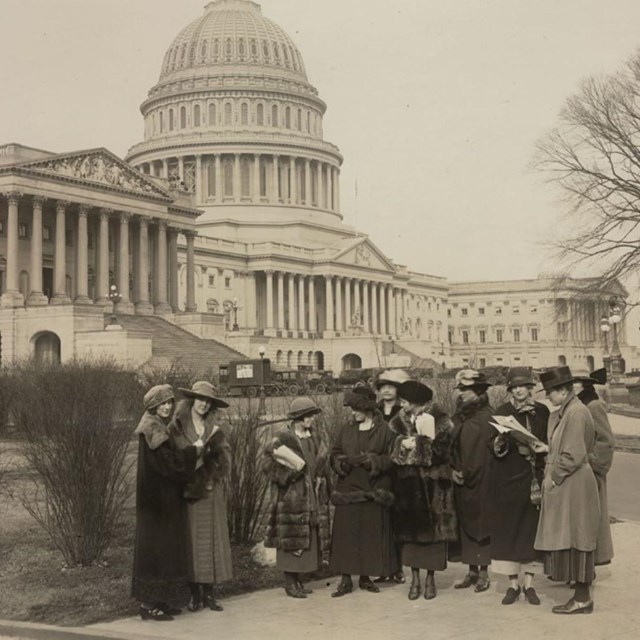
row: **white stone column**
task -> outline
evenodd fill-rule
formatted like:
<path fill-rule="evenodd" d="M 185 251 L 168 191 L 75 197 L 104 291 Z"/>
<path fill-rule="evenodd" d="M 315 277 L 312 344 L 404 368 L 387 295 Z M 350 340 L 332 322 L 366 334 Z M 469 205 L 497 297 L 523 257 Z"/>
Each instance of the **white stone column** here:
<path fill-rule="evenodd" d="M 298 190 L 296 168 L 296 158 L 291 155 L 289 160 L 290 164 L 290 173 L 289 171 L 290 179 L 289 202 L 295 205 L 298 201 Z"/>
<path fill-rule="evenodd" d="M 233 198 L 234 202 L 241 202 L 241 182 L 240 159 L 240 154 L 236 153 L 234 156 L 233 179 Z"/>
<path fill-rule="evenodd" d="M 333 276 L 325 274 L 325 328 L 326 332 L 334 332 L 334 313 L 333 292 L 333 288 L 332 284 Z"/>
<path fill-rule="evenodd" d="M 270 201 L 275 204 L 279 202 L 279 155 L 274 154 L 272 159 L 271 192 Z"/>
<path fill-rule="evenodd" d="M 257 313 L 256 304 L 257 294 L 255 273 L 251 271 L 246 272 L 245 291 L 245 298 L 244 303 L 246 311 L 246 328 L 251 334 L 257 329 Z"/>
<path fill-rule="evenodd" d="M 99 219 L 97 250 L 96 290 L 96 297 L 95 304 L 101 306 L 106 306 L 110 304 L 108 297 L 109 289 L 109 217 L 113 210 L 109 209 L 104 208 L 100 210 Z"/>
<path fill-rule="evenodd" d="M 174 227 L 168 227 L 168 258 L 169 280 L 169 304 L 174 313 L 179 313 L 179 291 L 178 268 L 178 229 Z"/>
<path fill-rule="evenodd" d="M 171 309 L 167 301 L 167 291 L 168 287 L 167 270 L 167 225 L 165 220 L 158 220 L 156 227 L 157 231 L 156 239 L 157 271 L 154 275 L 155 291 L 155 300 L 154 313 L 159 314 L 171 313 Z"/>
<path fill-rule="evenodd" d="M 169 179 L 169 173 L 168 158 L 167 160 L 166 158 L 162 160 L 162 177 L 167 180 Z"/>
<path fill-rule="evenodd" d="M 184 181 L 185 174 L 184 167 L 184 156 L 179 156 L 178 159 L 178 171 L 179 179 L 180 181 Z"/>
<path fill-rule="evenodd" d="M 253 203 L 259 203 L 261 198 L 260 193 L 260 154 L 254 154 L 253 159 L 251 188 L 252 198 Z"/>
<path fill-rule="evenodd" d="M 202 156 L 199 154 L 195 156 L 196 161 L 195 172 L 195 197 L 197 205 L 203 202 L 203 190 L 202 188 L 203 184 L 202 159 Z"/>
<path fill-rule="evenodd" d="M 75 267 L 76 289 L 75 304 L 93 304 L 88 295 L 88 212 L 90 207 L 86 205 L 80 205 L 78 210 L 77 219 L 77 232 L 76 236 L 77 242 L 76 263 Z M 41 234 L 42 225 L 40 219 L 40 236 L 38 240 L 41 254 L 42 239 Z M 37 267 L 32 261 L 32 271 L 36 271 Z M 41 255 L 40 256 L 40 273 L 42 272 Z M 32 260 L 34 249 L 32 236 Z M 34 221 L 34 233 L 35 231 L 35 219 Z M 41 279 L 40 281 L 40 291 L 41 289 Z"/>
<path fill-rule="evenodd" d="M 275 329 L 274 324 L 274 312 L 273 289 L 273 270 L 269 270 L 265 271 L 266 281 L 266 329 L 272 331 Z"/>
<path fill-rule="evenodd" d="M 344 331 L 343 311 L 342 298 L 342 284 L 343 278 L 339 276 L 336 276 L 335 290 L 336 310 L 336 325 L 335 330 L 340 332 Z"/>
<path fill-rule="evenodd" d="M 362 302 L 362 298 L 361 289 L 362 289 L 360 280 L 354 280 L 354 304 L 353 302 L 354 309 L 354 313 L 357 309 L 359 316 L 359 324 L 362 325 L 363 323 L 364 311 Z"/>
<path fill-rule="evenodd" d="M 42 253 L 42 210 L 45 198 L 38 196 L 34 196 L 33 201 L 32 226 L 32 231 L 30 251 L 30 290 L 27 301 L 27 306 L 43 306 L 48 304 L 48 299 L 43 293 L 42 270 L 42 264 L 43 260 Z M 85 233 L 85 243 L 84 248 L 86 261 L 86 208 L 84 211 Z M 78 252 L 83 244 L 79 243 Z"/>
<path fill-rule="evenodd" d="M 367 333 L 371 331 L 370 321 L 369 298 L 369 283 L 365 281 L 361 284 L 363 284 L 363 321 L 364 329 Z"/>
<path fill-rule="evenodd" d="M 214 158 L 215 184 L 215 201 L 221 204 L 224 200 L 223 186 L 222 175 L 222 161 L 221 154 L 215 154 Z"/>
<path fill-rule="evenodd" d="M 327 165 L 327 174 L 326 172 L 327 180 L 327 209 L 331 211 L 335 210 L 334 209 L 333 204 L 333 169 L 331 165 Z"/>
<path fill-rule="evenodd" d="M 183 231 L 186 241 L 187 248 L 186 255 L 186 284 L 187 288 L 186 307 L 185 311 L 188 313 L 195 313 L 197 310 L 197 306 L 195 292 L 195 256 L 194 247 L 196 232 L 192 230 Z"/>
<path fill-rule="evenodd" d="M 316 309 L 315 286 L 314 276 L 309 276 L 309 284 L 308 288 L 309 302 L 309 331 L 313 333 L 317 332 Z"/>
<path fill-rule="evenodd" d="M 295 287 L 294 274 L 288 273 L 287 277 L 288 281 L 288 329 L 291 331 L 297 331 L 297 321 L 295 303 Z"/>
<path fill-rule="evenodd" d="M 19 289 L 19 267 L 18 254 L 19 250 L 18 217 L 19 202 L 21 195 L 20 193 L 13 191 L 5 194 L 8 201 L 7 242 L 7 251 L 6 280 L 5 291 L 2 295 L 2 307 L 18 307 L 24 305 L 24 298 Z"/>
<path fill-rule="evenodd" d="M 137 301 L 135 305 L 135 310 L 137 314 L 144 315 L 151 315 L 154 311 L 149 299 L 149 251 L 148 228 L 148 219 L 144 217 L 139 217 L 138 252 L 138 272 L 136 280 L 138 285 L 137 294 Z"/>
<path fill-rule="evenodd" d="M 284 308 L 285 310 L 284 301 L 284 272 L 278 272 L 277 281 L 277 323 L 276 328 L 282 330 L 286 329 Z"/>
<path fill-rule="evenodd" d="M 378 318 L 378 308 L 377 287 L 377 283 L 374 282 L 366 284 L 371 286 L 371 332 L 375 335 L 381 332 L 379 331 Z"/>
<path fill-rule="evenodd" d="M 348 329 L 351 325 L 351 319 L 353 314 L 351 302 L 351 290 L 352 282 L 350 278 L 345 278 L 345 329 Z"/>
<path fill-rule="evenodd" d="M 304 287 L 305 276 L 299 275 L 298 278 L 298 327 L 300 331 L 306 331 L 307 329 L 305 322 L 305 285 Z"/>
<path fill-rule="evenodd" d="M 397 336 L 396 319 L 396 312 L 394 296 L 394 289 L 393 285 L 389 284 L 386 288 L 387 300 L 387 306 L 389 318 L 389 322 L 388 333 L 393 337 Z"/>
<path fill-rule="evenodd" d="M 387 322 L 385 288 L 385 284 L 380 283 L 376 285 L 379 289 L 379 330 L 381 335 L 386 336 L 388 333 L 387 326 Z"/>
<path fill-rule="evenodd" d="M 312 206 L 312 188 L 311 163 L 309 159 L 305 159 L 304 165 L 305 169 L 305 203 L 307 207 Z"/>
<path fill-rule="evenodd" d="M 405 326 L 407 322 L 408 318 L 407 306 L 406 302 L 407 298 L 407 293 L 408 293 L 406 289 L 401 289 L 401 309 L 402 333 L 404 334 L 405 330 Z"/>
<path fill-rule="evenodd" d="M 126 212 L 120 212 L 120 223 L 119 244 L 118 261 L 119 265 L 118 272 L 119 277 L 118 290 L 121 296 L 121 301 L 117 304 L 118 312 L 123 313 L 132 313 L 133 308 L 130 297 L 129 283 L 130 277 L 130 268 L 129 261 L 130 257 L 129 244 L 129 222 L 131 215 Z"/>
<path fill-rule="evenodd" d="M 340 170 L 336 166 L 335 170 L 334 181 L 334 208 L 336 212 L 340 212 Z"/>
<path fill-rule="evenodd" d="M 66 291 L 66 228 L 65 224 L 66 218 L 66 209 L 69 204 L 69 202 L 57 201 L 56 207 L 55 242 L 54 251 L 54 292 L 50 303 L 54 305 L 61 305 L 70 304 L 71 301 Z"/>

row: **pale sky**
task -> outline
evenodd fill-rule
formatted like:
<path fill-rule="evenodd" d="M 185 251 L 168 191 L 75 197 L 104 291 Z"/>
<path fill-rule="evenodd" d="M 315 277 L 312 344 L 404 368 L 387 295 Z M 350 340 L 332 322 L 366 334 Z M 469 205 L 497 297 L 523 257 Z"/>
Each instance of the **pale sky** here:
<path fill-rule="evenodd" d="M 556 195 L 529 167 L 536 140 L 556 122 L 558 111 L 585 76 L 617 71 L 640 45 L 640 2 L 633 0 L 517 0 L 263 0 L 262 12 L 288 31 L 302 53 L 309 79 L 329 106 L 324 122 L 325 139 L 338 145 L 345 158 L 341 182 L 342 208 L 346 221 L 368 234 L 388 257 L 415 270 L 460 280 L 528 278 L 552 269 L 539 243 L 551 235 L 563 208 Z M 12 141 L 59 152 L 104 146 L 122 157 L 129 147 L 142 139 L 143 127 L 139 106 L 157 80 L 164 53 L 180 30 L 202 14 L 205 0 L 0 0 L 0 143 Z"/>

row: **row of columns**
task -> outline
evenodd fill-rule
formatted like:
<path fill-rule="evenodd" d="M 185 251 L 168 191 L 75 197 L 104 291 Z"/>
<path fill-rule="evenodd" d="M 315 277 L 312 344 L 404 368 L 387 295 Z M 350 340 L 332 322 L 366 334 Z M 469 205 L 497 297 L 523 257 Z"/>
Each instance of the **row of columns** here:
<path fill-rule="evenodd" d="M 194 246 L 195 232 L 168 226 L 165 220 L 136 216 L 138 230 L 136 251 L 131 251 L 129 229 L 132 213 L 104 208 L 97 210 L 98 217 L 96 251 L 96 288 L 94 301 L 89 296 L 88 218 L 94 209 L 79 203 L 76 213 L 75 271 L 76 293 L 73 302 L 77 304 L 94 304 L 104 306 L 109 304 L 109 219 L 118 219 L 117 245 L 114 252 L 117 258 L 117 286 L 121 299 L 118 305 L 121 312 L 133 312 L 133 303 L 130 297 L 130 256 L 134 252 L 134 291 L 136 312 L 144 314 L 178 311 L 178 279 L 177 234 L 184 233 L 187 246 L 187 311 L 195 311 Z M 19 256 L 18 213 L 22 193 L 10 192 L 5 195 L 8 205 L 6 283 L 2 299 L 3 306 L 33 306 L 71 304 L 66 288 L 67 265 L 66 260 L 66 218 L 72 203 L 65 201 L 55 201 L 55 218 L 53 292 L 51 301 L 44 295 L 42 278 L 43 256 L 42 212 L 46 199 L 40 196 L 32 196 L 32 230 L 30 242 L 29 273 L 29 291 L 25 302 L 19 287 Z M 149 293 L 149 222 L 155 224 L 154 277 L 154 292 L 155 308 L 151 303 Z"/>
<path fill-rule="evenodd" d="M 405 314 L 407 290 L 388 283 L 366 281 L 342 276 L 324 275 L 324 332 L 343 332 L 353 327 L 375 335 L 401 335 Z M 272 330 L 307 331 L 318 332 L 316 309 L 316 277 L 283 272 L 265 271 L 265 329 Z M 285 301 L 288 308 L 285 314 Z M 285 297 L 285 287 L 288 293 Z"/>
<path fill-rule="evenodd" d="M 323 208 L 332 211 L 340 211 L 339 176 L 339 168 L 332 164 L 302 157 L 273 154 L 215 154 L 177 157 L 178 180 L 186 182 L 185 166 L 189 163 L 195 168 L 195 183 L 193 187 L 197 203 L 211 202 L 217 204 L 246 202 L 259 203 L 265 201 L 271 204 L 303 204 L 308 207 Z M 162 177 L 168 180 L 170 176 L 169 164 L 172 159 L 141 163 L 138 167 L 145 174 Z M 225 196 L 223 180 L 223 165 L 226 158 L 233 159 L 233 193 Z M 250 159 L 251 165 L 249 176 L 250 180 L 249 194 L 243 196 L 241 181 L 241 162 L 244 157 Z M 266 180 L 266 195 L 261 195 L 261 163 L 265 166 Z M 215 185 L 209 185 L 208 179 L 209 173 L 205 169 L 210 162 L 214 166 Z M 187 182 L 186 186 L 191 190 L 191 185 Z M 304 167 L 304 172 L 297 170 Z M 315 191 L 315 198 L 311 197 Z"/>

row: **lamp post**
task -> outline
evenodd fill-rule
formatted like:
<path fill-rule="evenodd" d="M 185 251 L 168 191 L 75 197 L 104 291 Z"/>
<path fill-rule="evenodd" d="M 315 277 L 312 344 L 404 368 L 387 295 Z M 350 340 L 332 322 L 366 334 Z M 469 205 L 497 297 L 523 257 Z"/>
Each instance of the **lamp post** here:
<path fill-rule="evenodd" d="M 233 318 L 232 331 L 239 331 L 238 318 L 238 310 L 242 308 L 239 304 L 237 298 L 234 298 L 231 305 L 231 309 L 233 313 Z"/>
<path fill-rule="evenodd" d="M 625 364 L 621 352 L 619 342 L 618 326 L 622 319 L 622 309 L 619 300 L 615 295 L 608 300 L 609 310 L 608 316 L 603 316 L 601 320 L 601 329 L 604 335 L 604 352 L 603 361 L 609 375 L 610 379 L 609 389 L 611 402 L 620 403 L 628 403 L 629 398 L 628 391 L 621 379 L 625 369 Z M 608 335 L 609 331 L 613 331 L 611 353 L 609 353 L 608 344 Z"/>
<path fill-rule="evenodd" d="M 115 305 L 121 301 L 122 295 L 118 292 L 116 284 L 110 286 L 108 297 L 112 304 L 112 310 L 110 319 L 109 326 L 115 328 L 119 326 L 117 320 L 115 308 Z"/>
<path fill-rule="evenodd" d="M 610 312 L 609 316 L 609 320 L 613 328 L 613 336 L 610 365 L 612 380 L 616 381 L 616 378 L 624 373 L 624 361 L 620 349 L 618 338 L 618 326 L 622 319 L 622 314 L 620 305 L 617 298 L 614 296 L 609 301 Z"/>
<path fill-rule="evenodd" d="M 260 356 L 260 381 L 259 394 L 258 415 L 263 417 L 266 413 L 265 400 L 264 373 L 264 358 L 266 351 L 265 345 L 260 345 L 258 352 Z"/>
<path fill-rule="evenodd" d="M 611 329 L 610 321 L 607 315 L 603 315 L 600 321 L 600 328 L 603 334 L 603 363 L 609 375 L 611 374 L 610 365 L 611 357 L 609 352 L 608 341 L 608 335 Z"/>

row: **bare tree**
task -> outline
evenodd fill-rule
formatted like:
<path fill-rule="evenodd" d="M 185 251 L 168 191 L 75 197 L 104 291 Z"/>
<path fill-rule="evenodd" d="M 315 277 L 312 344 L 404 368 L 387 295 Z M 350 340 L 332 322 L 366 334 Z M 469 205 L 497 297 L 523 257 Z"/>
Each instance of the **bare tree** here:
<path fill-rule="evenodd" d="M 613 75 L 588 79 L 582 83 L 577 93 L 568 100 L 560 115 L 560 124 L 538 142 L 534 166 L 547 173 L 550 181 L 557 182 L 563 190 L 568 206 L 571 231 L 557 243 L 558 256 L 568 272 L 580 270 L 580 275 L 595 275 L 588 285 L 590 294 L 599 289 L 603 294 L 618 282 L 627 280 L 640 266 L 640 51 L 621 71 Z"/>

